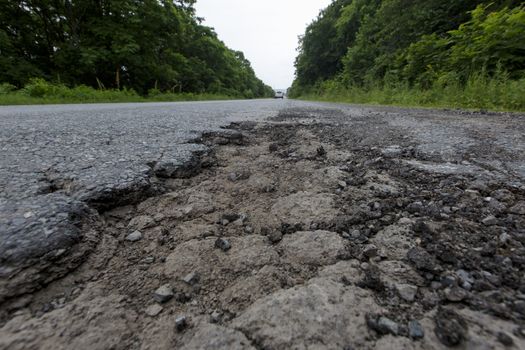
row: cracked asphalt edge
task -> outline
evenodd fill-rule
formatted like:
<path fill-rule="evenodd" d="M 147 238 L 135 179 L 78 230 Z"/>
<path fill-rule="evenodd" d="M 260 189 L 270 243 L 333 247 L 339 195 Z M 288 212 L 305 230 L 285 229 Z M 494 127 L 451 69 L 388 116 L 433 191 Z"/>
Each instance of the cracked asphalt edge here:
<path fill-rule="evenodd" d="M 59 177 L 45 177 L 46 184 L 39 195 L 18 200 L 0 199 L 0 305 L 8 299 L 36 291 L 79 266 L 98 244 L 101 221 L 98 214 L 123 205 L 139 203 L 149 197 L 160 194 L 166 191 L 162 183 L 165 178 L 186 178 L 196 175 L 202 167 L 202 159 L 212 149 L 201 144 L 202 137 L 215 138 L 217 144 L 237 143 L 242 142 L 242 133 L 226 129 L 218 129 L 204 132 L 198 137 L 187 141 L 193 150 L 183 153 L 180 158 L 166 158 L 163 153 L 157 160 L 144 160 L 144 167 L 135 173 L 127 174 L 124 179 L 116 177 L 113 183 L 91 185 L 87 184 L 79 184 L 75 190 L 65 185 L 69 180 Z M 177 144 L 173 146 L 184 148 L 185 144 Z"/>

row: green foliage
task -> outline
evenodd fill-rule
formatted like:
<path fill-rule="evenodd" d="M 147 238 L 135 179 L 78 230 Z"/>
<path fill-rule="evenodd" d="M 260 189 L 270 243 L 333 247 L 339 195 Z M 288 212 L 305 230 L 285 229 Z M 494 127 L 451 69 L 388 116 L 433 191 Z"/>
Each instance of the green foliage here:
<path fill-rule="evenodd" d="M 450 37 L 453 43 L 450 53 L 448 70 L 452 70 L 460 72 L 477 72 L 482 68 L 492 72 L 496 71 L 499 65 L 503 66 L 508 72 L 516 72 L 518 76 L 525 68 L 525 7 L 519 7 L 512 9 L 505 8 L 496 12 L 489 12 L 486 6 L 478 6 L 472 13 L 472 19 L 462 25 L 456 30 L 450 31 Z"/>
<path fill-rule="evenodd" d="M 481 109 L 500 111 L 525 111 L 525 78 L 518 80 L 511 80 L 505 75 L 491 77 L 482 73 L 477 73 L 470 76 L 465 85 L 452 78 L 446 83 L 437 82 L 427 89 L 422 90 L 417 87 L 412 87 L 407 83 L 383 84 L 365 88 L 357 86 L 346 87 L 339 82 L 333 80 L 321 83 L 307 91 L 303 91 L 301 95 L 302 99 L 339 102 L 386 105 L 415 106 L 454 108 Z"/>
<path fill-rule="evenodd" d="M 14 86 L 6 83 L 0 85 L 0 105 L 29 104 L 83 103 L 120 102 L 186 101 L 215 100 L 221 100 L 235 98 L 243 98 L 244 96 L 238 93 L 234 95 L 226 95 L 207 93 L 170 93 L 162 92 L 157 89 L 151 89 L 146 97 L 140 96 L 133 90 L 124 88 L 119 90 L 115 89 L 107 89 L 101 90 L 82 85 L 71 88 L 59 83 L 51 83 L 39 78 L 32 79 L 23 89 L 16 90 Z"/>
<path fill-rule="evenodd" d="M 16 86 L 13 85 L 8 83 L 4 83 L 0 84 L 0 95 L 4 95 L 8 94 L 12 92 L 16 89 Z"/>
<path fill-rule="evenodd" d="M 405 100 L 415 102 L 411 95 L 418 93 L 422 98 L 416 100 L 423 104 L 427 101 L 449 101 L 454 105 L 454 94 L 462 93 L 469 97 L 456 103 L 465 106 L 497 108 L 496 101 L 512 109 L 520 108 L 522 99 L 507 88 L 513 88 L 521 91 L 525 74 L 525 8 L 521 1 L 459 0 L 424 0 L 418 1 L 396 0 L 366 1 L 357 0 L 349 1 L 335 0 L 308 28 L 302 40 L 296 64 L 296 79 L 292 85 L 291 96 L 320 93 L 328 96 L 351 92 L 369 102 L 370 96 L 376 96 L 385 103 Z M 502 88 L 504 93 L 495 100 L 473 97 L 472 93 L 477 92 L 482 96 L 488 91 L 501 95 L 496 88 Z M 450 97 L 440 99 L 435 96 L 438 92 Z M 330 69 L 325 69 L 322 62 L 329 63 Z M 324 49 L 332 54 L 327 60 Z M 326 38 L 331 35 L 335 38 L 331 41 Z M 403 93 L 399 94 L 394 89 L 398 89 Z"/>
<path fill-rule="evenodd" d="M 84 84 L 92 87 L 114 89 L 132 89 L 143 95 L 152 87 L 162 91 L 199 93 L 206 92 L 221 93 L 225 91 L 240 94 L 246 91 L 251 91 L 248 95 L 258 97 L 270 94 L 270 89 L 257 78 L 250 65 L 243 55 L 228 48 L 219 40 L 213 30 L 200 24 L 193 7 L 194 0 L 163 1 L 153 0 L 88 0 L 82 1 L 60 0 L 13 0 L 0 2 L 0 81 L 5 81 L 20 87 L 27 84 L 31 78 L 36 77 L 72 86 Z"/>

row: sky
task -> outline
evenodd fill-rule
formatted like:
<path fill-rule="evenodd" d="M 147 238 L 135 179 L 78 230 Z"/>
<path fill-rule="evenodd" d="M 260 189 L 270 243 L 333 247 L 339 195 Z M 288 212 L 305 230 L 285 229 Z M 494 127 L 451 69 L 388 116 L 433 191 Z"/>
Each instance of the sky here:
<path fill-rule="evenodd" d="M 257 76 L 275 89 L 284 89 L 290 87 L 293 80 L 295 70 L 293 64 L 297 54 L 298 36 L 304 34 L 307 25 L 315 19 L 321 10 L 330 4 L 332 0 L 197 0 L 196 6 L 197 16 L 205 19 L 204 24 L 215 29 L 220 39 L 229 47 L 234 50 L 243 51 L 246 57 L 251 63 Z"/>

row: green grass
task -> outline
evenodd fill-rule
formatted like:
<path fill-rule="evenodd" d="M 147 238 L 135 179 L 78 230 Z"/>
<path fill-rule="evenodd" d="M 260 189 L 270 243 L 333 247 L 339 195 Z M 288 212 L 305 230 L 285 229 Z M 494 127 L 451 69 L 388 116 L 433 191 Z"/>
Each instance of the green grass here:
<path fill-rule="evenodd" d="M 320 101 L 354 103 L 362 104 L 444 108 L 479 109 L 495 111 L 525 111 L 525 79 L 517 80 L 510 80 L 505 76 L 490 78 L 480 74 L 471 77 L 466 84 L 448 83 L 444 82 L 436 83 L 429 89 L 422 89 L 410 87 L 405 84 L 393 84 L 381 87 L 363 88 L 354 87 L 344 88 L 339 84 L 334 82 L 328 82 L 322 85 L 317 91 L 300 95 L 299 99 Z"/>
<path fill-rule="evenodd" d="M 85 103 L 107 103 L 130 102 L 161 102 L 184 101 L 225 100 L 242 97 L 238 96 L 230 96 L 222 94 L 198 93 L 200 94 L 188 93 L 163 93 L 153 89 L 148 96 L 142 96 L 131 90 L 116 90 L 106 89 L 100 90 L 85 86 L 79 86 L 72 88 L 67 87 L 61 84 L 53 84 L 41 79 L 34 79 L 22 89 L 16 90 L 14 86 L 7 84 L 0 84 L 0 105 L 15 105 L 48 104 Z"/>

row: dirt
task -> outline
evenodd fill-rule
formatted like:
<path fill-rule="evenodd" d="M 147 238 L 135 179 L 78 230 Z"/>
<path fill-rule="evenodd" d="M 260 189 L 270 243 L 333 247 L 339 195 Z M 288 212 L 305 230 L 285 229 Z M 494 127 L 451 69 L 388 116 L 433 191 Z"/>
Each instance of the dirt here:
<path fill-rule="evenodd" d="M 417 153 L 414 141 L 393 130 L 390 135 L 366 133 L 374 142 L 363 140 L 368 125 L 322 124 L 314 117 L 288 113 L 268 122 L 232 124 L 244 137 L 232 139 L 208 135 L 201 141 L 213 150 L 200 158 L 201 172 L 188 179 L 161 180 L 169 192 L 134 205 L 120 207 L 100 214 L 102 237 L 97 249 L 79 269 L 35 293 L 9 301 L 1 314 L 0 345 L 2 349 L 384 349 L 436 349 L 455 346 L 465 349 L 525 348 L 525 287 L 524 270 L 525 248 L 525 189 L 519 178 L 480 176 L 465 159 L 456 160 L 443 172 L 444 160 Z M 163 285 L 163 299 L 153 295 Z M 377 147 L 387 137 L 391 146 Z M 127 237 L 138 230 L 141 239 Z"/>

